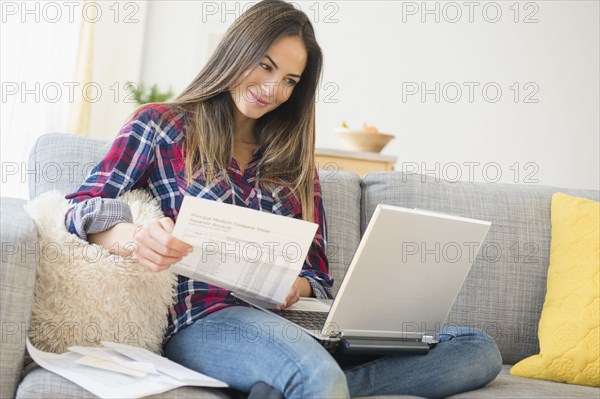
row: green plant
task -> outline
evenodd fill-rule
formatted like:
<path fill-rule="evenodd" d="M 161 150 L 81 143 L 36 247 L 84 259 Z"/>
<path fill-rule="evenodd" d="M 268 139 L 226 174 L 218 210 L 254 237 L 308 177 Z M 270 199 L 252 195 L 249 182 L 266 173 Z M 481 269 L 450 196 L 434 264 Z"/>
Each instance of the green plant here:
<path fill-rule="evenodd" d="M 170 88 L 168 92 L 161 92 L 156 84 L 152 85 L 150 88 L 146 88 L 143 83 L 136 84 L 138 83 L 129 82 L 126 87 L 130 91 L 133 96 L 133 99 L 140 105 L 148 103 L 158 102 L 162 102 L 167 100 L 173 96 L 173 92 Z"/>

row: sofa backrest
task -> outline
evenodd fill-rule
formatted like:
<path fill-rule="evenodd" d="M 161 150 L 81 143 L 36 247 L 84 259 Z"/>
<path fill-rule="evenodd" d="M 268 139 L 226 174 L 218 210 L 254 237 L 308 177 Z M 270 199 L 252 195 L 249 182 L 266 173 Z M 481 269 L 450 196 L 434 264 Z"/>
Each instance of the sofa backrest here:
<path fill-rule="evenodd" d="M 34 179 L 29 179 L 29 196 L 31 200 L 38 195 L 50 190 L 59 190 L 65 194 L 75 191 L 87 176 L 89 171 L 108 153 L 110 142 L 103 140 L 61 133 L 49 133 L 39 137 L 29 155 L 28 164 L 29 169 L 35 169 L 36 174 Z"/>
<path fill-rule="evenodd" d="M 322 189 L 322 195 L 327 223 L 328 233 L 326 248 L 327 257 L 329 265 L 329 273 L 334 279 L 333 293 L 337 294 L 339 288 L 359 244 L 361 234 L 360 229 L 361 213 L 360 204 L 361 194 L 360 177 L 353 172 L 324 170 L 318 170 Z"/>
<path fill-rule="evenodd" d="M 550 216 L 551 195 L 558 191 L 571 195 L 589 198 L 598 201 L 599 191 L 563 189 L 533 184 L 500 184 L 496 183 L 450 182 L 431 176 L 398 172 L 378 172 L 366 175 L 362 181 L 361 212 L 361 237 L 378 203 L 411 208 L 420 208 L 490 221 L 492 225 L 449 315 L 448 324 L 475 327 L 486 332 L 495 339 L 502 354 L 504 363 L 513 364 L 528 356 L 539 353 L 537 329 L 546 291 L 546 278 L 549 261 L 551 233 Z M 445 256 L 442 250 L 439 255 L 454 259 L 454 254 Z"/>
<path fill-rule="evenodd" d="M 449 315 L 448 324 L 481 328 L 497 341 L 505 363 L 513 364 L 524 358 L 539 352 L 537 328 L 545 296 L 551 234 L 550 217 L 550 202 L 552 194 L 558 191 L 599 201 L 599 191 L 565 189 L 532 184 L 518 184 L 447 182 L 428 176 L 398 172 L 382 172 L 370 173 L 362 179 L 352 172 L 319 170 L 328 227 L 327 255 L 336 294 L 358 246 L 360 239 L 378 203 L 437 211 L 491 221 L 492 226 Z M 29 157 L 30 167 L 38 170 L 38 178 L 30 181 L 30 199 L 53 188 L 66 193 L 76 190 L 88 173 L 108 152 L 110 142 L 64 134 L 48 134 L 39 138 Z"/>

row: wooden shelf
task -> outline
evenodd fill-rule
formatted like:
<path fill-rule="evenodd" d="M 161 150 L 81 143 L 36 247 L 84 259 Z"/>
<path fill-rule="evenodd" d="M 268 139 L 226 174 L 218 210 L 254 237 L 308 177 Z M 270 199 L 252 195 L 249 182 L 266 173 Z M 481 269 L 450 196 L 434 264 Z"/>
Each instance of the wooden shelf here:
<path fill-rule="evenodd" d="M 320 148 L 315 148 L 315 159 L 318 169 L 339 170 L 351 171 L 356 173 L 363 178 L 368 172 L 386 171 L 393 171 L 398 158 L 395 156 L 369 152 L 360 152 L 334 149 Z"/>

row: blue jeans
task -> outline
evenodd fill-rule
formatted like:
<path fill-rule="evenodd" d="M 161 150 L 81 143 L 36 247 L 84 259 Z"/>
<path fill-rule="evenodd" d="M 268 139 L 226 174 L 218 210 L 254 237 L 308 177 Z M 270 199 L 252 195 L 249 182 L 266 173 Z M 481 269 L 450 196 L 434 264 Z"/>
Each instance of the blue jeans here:
<path fill-rule="evenodd" d="M 247 392 L 258 382 L 263 382 L 282 392 L 286 398 L 346 398 L 360 396 L 403 394 L 433 398 L 440 398 L 481 387 L 494 379 L 500 372 L 502 365 L 501 355 L 493 339 L 478 329 L 461 327 L 444 327 L 440 333 L 438 344 L 427 355 L 345 356 L 333 356 L 309 335 L 296 327 L 266 312 L 243 306 L 232 306 L 213 313 L 198 320 L 173 336 L 165 347 L 165 356 L 182 365 L 223 381 L 236 390 Z"/>

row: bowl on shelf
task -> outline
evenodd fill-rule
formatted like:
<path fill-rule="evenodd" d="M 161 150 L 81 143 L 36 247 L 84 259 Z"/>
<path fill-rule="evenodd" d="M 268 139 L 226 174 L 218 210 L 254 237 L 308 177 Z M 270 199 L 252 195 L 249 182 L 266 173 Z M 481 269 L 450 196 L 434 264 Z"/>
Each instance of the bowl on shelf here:
<path fill-rule="evenodd" d="M 342 128 L 337 128 L 336 132 L 340 138 L 345 149 L 353 151 L 370 152 L 378 153 L 386 146 L 389 141 L 395 137 L 394 135 L 385 134 L 377 132 L 368 132 L 357 130 L 353 130 Z"/>

